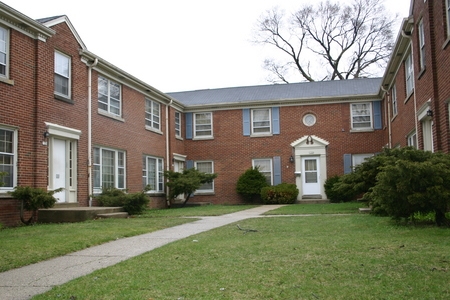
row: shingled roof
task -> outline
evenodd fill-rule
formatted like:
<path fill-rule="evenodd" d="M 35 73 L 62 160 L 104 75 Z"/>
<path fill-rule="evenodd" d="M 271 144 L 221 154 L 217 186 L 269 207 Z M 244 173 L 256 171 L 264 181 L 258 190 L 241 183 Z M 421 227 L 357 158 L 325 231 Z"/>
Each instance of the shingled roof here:
<path fill-rule="evenodd" d="M 239 104 L 255 102 L 291 100 L 310 100 L 318 98 L 322 99 L 345 98 L 372 97 L 377 98 L 380 88 L 382 78 L 360 78 L 360 79 L 308 82 L 285 84 L 267 85 L 236 87 L 187 91 L 181 92 L 165 93 L 187 106 L 191 106 L 219 104 Z"/>

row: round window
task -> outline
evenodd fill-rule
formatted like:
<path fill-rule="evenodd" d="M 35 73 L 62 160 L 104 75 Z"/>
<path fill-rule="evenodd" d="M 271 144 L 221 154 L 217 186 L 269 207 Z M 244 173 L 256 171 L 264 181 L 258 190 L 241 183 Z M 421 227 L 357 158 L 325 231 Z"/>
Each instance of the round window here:
<path fill-rule="evenodd" d="M 316 117 L 312 114 L 306 114 L 303 118 L 303 123 L 307 126 L 313 126 L 316 122 Z"/>

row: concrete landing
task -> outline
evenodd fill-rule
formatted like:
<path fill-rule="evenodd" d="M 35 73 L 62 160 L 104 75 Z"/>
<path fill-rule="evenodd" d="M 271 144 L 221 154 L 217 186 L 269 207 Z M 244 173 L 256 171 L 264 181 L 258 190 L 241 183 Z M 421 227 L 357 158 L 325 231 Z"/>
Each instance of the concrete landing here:
<path fill-rule="evenodd" d="M 38 223 L 63 223 L 80 222 L 94 219 L 100 214 L 124 213 L 124 209 L 121 207 L 55 207 L 57 208 L 41 209 L 38 212 Z"/>

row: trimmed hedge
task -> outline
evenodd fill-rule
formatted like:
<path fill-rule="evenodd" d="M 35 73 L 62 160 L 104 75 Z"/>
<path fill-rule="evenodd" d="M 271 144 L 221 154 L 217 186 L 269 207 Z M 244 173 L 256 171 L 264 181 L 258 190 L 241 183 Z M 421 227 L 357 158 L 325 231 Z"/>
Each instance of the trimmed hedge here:
<path fill-rule="evenodd" d="M 145 192 L 149 189 L 147 188 L 140 192 L 128 194 L 123 190 L 118 189 L 110 187 L 108 188 L 103 188 L 101 194 L 95 197 L 97 201 L 100 206 L 109 207 L 123 207 L 125 211 L 131 215 L 135 215 L 142 214 L 147 207 L 150 201 L 149 196 Z"/>
<path fill-rule="evenodd" d="M 295 184 L 282 183 L 275 186 L 265 187 L 261 189 L 261 199 L 264 204 L 294 204 L 297 199 L 299 192 Z"/>

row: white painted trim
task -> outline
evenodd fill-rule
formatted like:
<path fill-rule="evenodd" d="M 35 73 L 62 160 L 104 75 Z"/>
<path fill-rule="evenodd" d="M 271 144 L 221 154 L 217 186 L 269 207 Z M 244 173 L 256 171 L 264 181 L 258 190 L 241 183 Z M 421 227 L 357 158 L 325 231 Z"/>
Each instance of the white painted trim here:
<path fill-rule="evenodd" d="M 59 125 L 47 122 L 45 122 L 46 128 L 50 135 L 53 135 L 72 139 L 79 140 L 81 134 L 81 130 L 79 130 Z"/>

